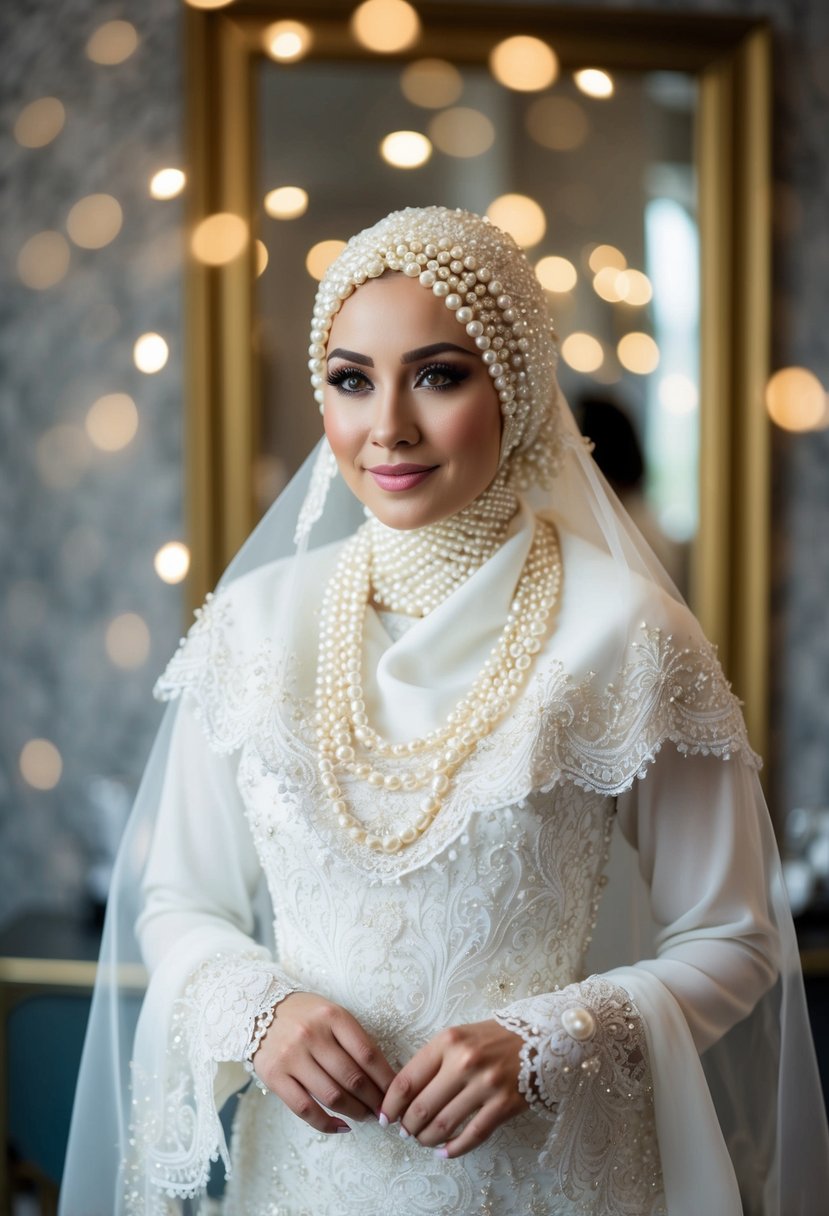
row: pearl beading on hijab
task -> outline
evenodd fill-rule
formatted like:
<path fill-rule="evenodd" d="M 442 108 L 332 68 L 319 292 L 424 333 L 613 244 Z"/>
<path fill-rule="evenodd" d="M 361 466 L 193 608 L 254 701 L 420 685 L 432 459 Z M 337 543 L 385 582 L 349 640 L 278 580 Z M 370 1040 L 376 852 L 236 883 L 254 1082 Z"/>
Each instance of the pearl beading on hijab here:
<path fill-rule="evenodd" d="M 323 276 L 316 296 L 308 354 L 314 397 L 323 409 L 326 347 L 334 317 L 355 288 L 390 271 L 404 273 L 444 302 L 480 351 L 499 398 L 503 420 L 501 462 L 513 487 L 520 490 L 534 484 L 549 485 L 561 461 L 561 438 L 558 425 L 555 339 L 544 293 L 528 261 L 512 237 L 473 212 L 436 207 L 398 210 L 351 239 Z"/>
<path fill-rule="evenodd" d="M 405 531 L 388 527 L 372 516 L 368 525 L 371 543 L 371 585 L 375 603 L 391 611 L 422 618 L 445 599 L 492 556 L 504 541 L 511 521 L 518 508 L 518 497 L 507 485 L 503 469 L 488 488 L 472 502 L 453 516 L 419 528 Z"/>

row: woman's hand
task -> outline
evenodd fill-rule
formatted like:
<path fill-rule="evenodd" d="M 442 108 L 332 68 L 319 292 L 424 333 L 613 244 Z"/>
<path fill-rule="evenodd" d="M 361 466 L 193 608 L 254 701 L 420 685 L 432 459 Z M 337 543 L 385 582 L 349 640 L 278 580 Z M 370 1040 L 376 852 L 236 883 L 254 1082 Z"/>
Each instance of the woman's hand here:
<path fill-rule="evenodd" d="M 313 993 L 293 992 L 276 1006 L 274 1019 L 253 1059 L 254 1070 L 264 1085 L 281 1098 L 292 1111 L 316 1130 L 326 1133 L 349 1131 L 348 1124 L 329 1115 L 319 1104 L 357 1121 L 376 1115 L 394 1073 L 377 1045 L 351 1014 L 331 1001 Z"/>
<path fill-rule="evenodd" d="M 401 1120 L 401 1128 L 427 1146 L 445 1146 L 436 1150 L 440 1156 L 455 1158 L 481 1145 L 498 1126 L 526 1109 L 526 1102 L 518 1089 L 519 1061 L 522 1039 L 493 1020 L 445 1029 L 418 1051 L 392 1081 L 382 1105 L 382 1114 L 392 1123 Z"/>

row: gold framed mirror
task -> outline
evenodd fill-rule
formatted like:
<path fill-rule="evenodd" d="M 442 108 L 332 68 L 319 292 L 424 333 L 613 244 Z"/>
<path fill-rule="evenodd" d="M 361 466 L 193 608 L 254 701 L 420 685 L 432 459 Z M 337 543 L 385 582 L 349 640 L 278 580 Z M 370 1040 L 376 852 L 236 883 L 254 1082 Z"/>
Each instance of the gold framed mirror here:
<path fill-rule="evenodd" d="M 299 63 L 277 68 L 264 51 L 264 32 L 278 20 L 300 19 L 313 33 L 312 47 L 302 63 L 315 71 L 331 69 L 361 86 L 378 62 L 399 70 L 407 61 L 449 58 L 462 72 L 485 74 L 491 48 L 517 33 L 537 37 L 555 48 L 562 79 L 579 68 L 598 67 L 631 80 L 643 74 L 680 74 L 693 85 L 694 111 L 691 153 L 699 244 L 697 511 L 689 574 L 689 599 L 745 706 L 751 741 L 762 753 L 767 739 L 769 434 L 762 393 L 767 378 L 770 295 L 770 36 L 766 25 L 752 20 L 503 4 L 476 8 L 461 3 L 418 3 L 421 31 L 412 47 L 382 56 L 360 44 L 349 29 L 350 5 L 305 2 L 298 8 L 271 0 L 237 0 L 221 9 L 186 11 L 187 76 L 188 232 L 194 235 L 211 216 L 233 216 L 241 237 L 233 253 L 208 262 L 188 257 L 186 302 L 187 432 L 187 514 L 192 560 L 189 593 L 191 604 L 199 604 L 258 518 L 255 472 L 263 444 L 262 295 L 257 281 L 262 194 L 271 183 L 262 180 L 265 73 L 276 70 L 298 82 Z M 304 339 L 294 351 L 296 366 L 304 370 Z M 362 222 L 370 222 L 387 209 L 377 204 Z M 337 205 L 336 180 L 328 191 Z M 462 203 L 481 210 L 474 199 Z"/>

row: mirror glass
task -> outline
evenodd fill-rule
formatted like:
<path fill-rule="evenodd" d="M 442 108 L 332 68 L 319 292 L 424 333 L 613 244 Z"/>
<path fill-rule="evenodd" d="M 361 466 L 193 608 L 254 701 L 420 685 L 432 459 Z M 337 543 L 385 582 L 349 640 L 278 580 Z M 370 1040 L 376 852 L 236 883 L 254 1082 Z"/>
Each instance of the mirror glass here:
<path fill-rule="evenodd" d="M 685 595 L 698 517 L 699 382 L 699 266 L 694 144 L 697 85 L 695 76 L 674 72 L 614 73 L 591 82 L 603 95 L 589 95 L 568 72 L 541 91 L 522 91 L 497 82 L 486 66 L 423 60 L 305 60 L 285 66 L 263 59 L 257 76 L 259 146 L 256 153 L 260 268 L 255 339 L 260 359 L 262 414 L 256 472 L 258 507 L 263 512 L 323 432 L 307 380 L 306 349 L 316 278 L 337 244 L 394 208 L 438 202 L 488 213 L 523 244 L 547 290 L 561 345 L 560 380 L 583 430 L 596 443 L 595 457 Z M 300 215 L 278 216 L 292 196 L 271 193 L 289 185 L 306 191 L 307 207 Z M 383 141 L 394 132 L 415 132 L 420 138 L 400 137 L 397 153 Z M 406 168 L 392 159 L 424 156 L 425 162 Z"/>

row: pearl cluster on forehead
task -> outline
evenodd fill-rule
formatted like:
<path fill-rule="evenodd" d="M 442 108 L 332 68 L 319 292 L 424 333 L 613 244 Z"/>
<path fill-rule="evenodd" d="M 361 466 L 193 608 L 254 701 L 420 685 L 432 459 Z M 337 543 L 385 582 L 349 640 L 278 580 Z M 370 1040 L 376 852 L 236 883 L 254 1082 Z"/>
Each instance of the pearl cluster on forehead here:
<path fill-rule="evenodd" d="M 315 302 L 309 350 L 309 365 L 315 398 L 323 409 L 326 348 L 333 320 L 345 300 L 362 284 L 389 271 L 402 272 L 441 299 L 479 349 L 499 398 L 503 422 L 501 465 L 507 469 L 512 486 L 520 490 L 534 484 L 550 485 L 561 461 L 561 445 L 557 411 L 556 348 L 543 290 L 526 258 L 512 237 L 474 213 L 437 207 L 398 210 L 352 238 L 321 279 Z"/>
<path fill-rule="evenodd" d="M 353 841 L 392 854 L 413 844 L 427 830 L 450 793 L 457 770 L 504 717 L 520 693 L 549 628 L 551 615 L 560 595 L 561 561 L 556 528 L 539 516 L 531 549 L 523 568 L 502 633 L 469 691 L 449 714 L 445 726 L 404 743 L 391 743 L 370 726 L 363 688 L 362 665 L 363 625 L 370 593 L 372 553 L 371 522 L 364 524 L 344 547 L 325 592 L 321 616 L 315 714 L 320 779 L 337 822 Z M 350 811 L 341 783 L 345 773 L 390 798 L 427 789 L 410 821 L 381 836 L 367 831 Z"/>
<path fill-rule="evenodd" d="M 370 575 L 374 601 L 391 611 L 422 618 L 446 598 L 495 553 L 505 538 L 510 523 L 518 508 L 517 495 L 508 487 L 505 473 L 502 469 L 487 490 L 453 516 L 419 528 L 405 531 L 388 527 L 374 517 L 370 517 L 371 561 Z"/>

